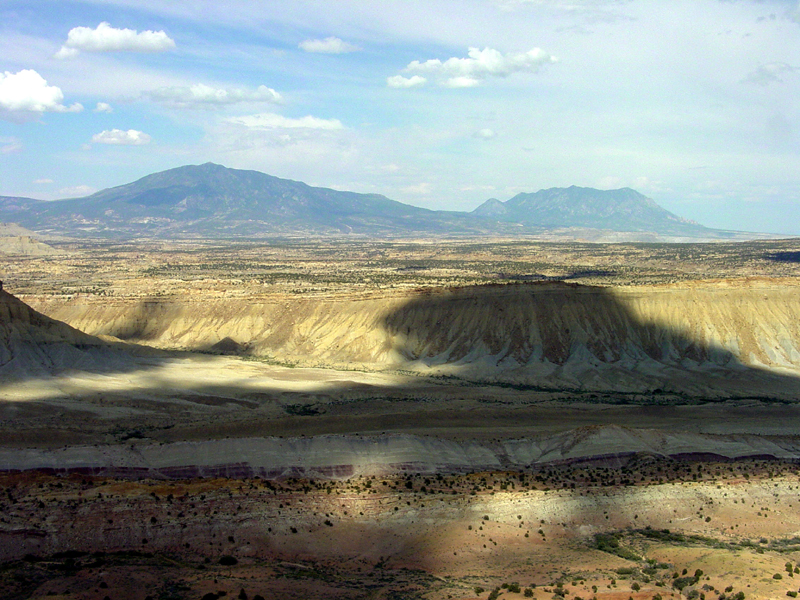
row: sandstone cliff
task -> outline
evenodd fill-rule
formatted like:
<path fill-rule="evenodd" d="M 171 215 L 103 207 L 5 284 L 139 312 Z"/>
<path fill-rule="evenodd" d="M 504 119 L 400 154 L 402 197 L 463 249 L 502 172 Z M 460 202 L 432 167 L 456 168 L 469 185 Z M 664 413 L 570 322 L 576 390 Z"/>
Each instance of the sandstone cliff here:
<path fill-rule="evenodd" d="M 773 375 L 794 380 L 800 371 L 800 293 L 793 282 L 766 280 L 743 280 L 653 287 L 604 288 L 558 283 L 477 287 L 350 300 L 296 297 L 235 299 L 181 298 L 134 301 L 77 297 L 71 300 L 31 299 L 40 310 L 85 331 L 163 347 L 232 352 L 297 364 L 364 369 L 399 369 L 531 385 L 595 389 L 642 390 L 664 388 L 690 393 L 710 393 L 697 378 L 725 383 Z"/>

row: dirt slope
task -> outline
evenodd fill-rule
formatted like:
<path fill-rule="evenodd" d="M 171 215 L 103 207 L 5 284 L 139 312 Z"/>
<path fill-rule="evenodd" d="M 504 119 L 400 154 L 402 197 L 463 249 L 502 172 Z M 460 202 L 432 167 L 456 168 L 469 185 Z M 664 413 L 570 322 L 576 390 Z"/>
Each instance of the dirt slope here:
<path fill-rule="evenodd" d="M 118 343 L 111 344 L 99 338 L 82 332 L 64 323 L 41 314 L 7 292 L 0 290 L 0 376 L 7 379 L 24 379 L 44 376 L 71 370 L 97 372 L 106 370 L 132 367 L 132 357 Z"/>
<path fill-rule="evenodd" d="M 477 287 L 350 300 L 295 297 L 234 299 L 182 298 L 135 301 L 78 297 L 69 300 L 31 299 L 40 310 L 89 333 L 109 335 L 158 346 L 249 354 L 297 364 L 354 368 L 399 368 L 471 378 L 588 389 L 648 390 L 666 386 L 688 393 L 707 393 L 696 377 L 751 380 L 769 372 L 793 378 L 800 372 L 800 295 L 794 282 L 779 280 L 744 280 L 655 287 L 603 288 L 557 283 Z"/>

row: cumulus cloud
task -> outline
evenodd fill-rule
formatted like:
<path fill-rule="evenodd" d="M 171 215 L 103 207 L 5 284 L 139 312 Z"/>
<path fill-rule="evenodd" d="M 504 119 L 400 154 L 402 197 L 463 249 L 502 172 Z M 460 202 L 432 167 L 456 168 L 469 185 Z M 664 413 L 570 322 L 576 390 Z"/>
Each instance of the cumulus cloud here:
<path fill-rule="evenodd" d="M 781 77 L 781 75 L 793 73 L 800 71 L 800 69 L 783 62 L 774 62 L 761 65 L 755 70 L 748 74 L 741 82 L 759 85 L 765 87 L 773 83 L 783 83 L 784 81 Z"/>
<path fill-rule="evenodd" d="M 299 44 L 299 48 L 309 52 L 333 54 L 339 54 L 353 52 L 361 50 L 359 47 L 348 43 L 336 37 L 328 37 L 322 40 L 314 39 L 305 40 Z"/>
<path fill-rule="evenodd" d="M 161 102 L 180 108 L 210 108 L 246 102 L 256 102 L 279 103 L 283 100 L 281 95 L 273 89 L 262 85 L 254 90 L 242 88 L 217 88 L 203 84 L 198 84 L 187 87 L 176 86 L 160 88 L 147 93 L 148 97 L 154 101 Z"/>
<path fill-rule="evenodd" d="M 474 77 L 464 76 L 460 76 L 447 79 L 443 84 L 444 86 L 452 88 L 461 88 L 474 87 L 480 84 L 480 80 Z"/>
<path fill-rule="evenodd" d="M 149 30 L 141 32 L 130 29 L 120 29 L 112 27 L 108 22 L 102 22 L 94 29 L 87 27 L 75 27 L 69 31 L 67 40 L 62 47 L 54 56 L 59 59 L 68 59 L 77 56 L 80 51 L 95 52 L 129 51 L 134 52 L 162 52 L 175 47 L 175 42 L 163 31 L 153 31 Z"/>
<path fill-rule="evenodd" d="M 80 103 L 73 104 L 68 107 L 63 104 L 64 95 L 60 88 L 48 85 L 46 80 L 36 71 L 28 69 L 13 73 L 7 71 L 0 74 L 0 115 L 10 120 L 25 120 L 25 115 L 37 114 L 45 112 L 78 112 L 84 109 Z"/>
<path fill-rule="evenodd" d="M 496 137 L 497 136 L 496 132 L 489 128 L 482 128 L 474 133 L 473 136 L 480 139 L 488 140 Z"/>
<path fill-rule="evenodd" d="M 224 120 L 229 123 L 255 129 L 303 129 L 336 130 L 345 128 L 338 119 L 323 119 L 311 116 L 307 116 L 299 118 L 290 118 L 274 113 L 262 113 L 258 114 L 236 117 L 231 117 Z"/>
<path fill-rule="evenodd" d="M 503 53 L 488 47 L 482 50 L 474 47 L 468 49 L 468 58 L 453 57 L 446 60 L 431 59 L 424 62 L 412 61 L 403 72 L 425 74 L 436 78 L 440 84 L 449 87 L 472 87 L 489 78 L 506 77 L 514 73 L 523 72 L 535 73 L 544 65 L 558 61 L 555 57 L 536 47 L 524 53 Z"/>
<path fill-rule="evenodd" d="M 407 78 L 400 75 L 387 77 L 387 86 L 394 88 L 408 88 L 419 87 L 423 85 L 427 82 L 427 78 L 417 75 Z"/>
<path fill-rule="evenodd" d="M 61 60 L 71 59 L 76 57 L 80 54 L 79 50 L 63 46 L 52 56 L 55 58 Z"/>
<path fill-rule="evenodd" d="M 113 109 L 110 104 L 103 102 L 98 102 L 95 107 L 94 112 L 103 113 L 112 113 Z"/>
<path fill-rule="evenodd" d="M 91 141 L 95 143 L 113 145 L 144 145 L 150 143 L 151 139 L 149 135 L 133 129 L 125 131 L 118 129 L 105 130 L 100 133 L 93 135 Z"/>

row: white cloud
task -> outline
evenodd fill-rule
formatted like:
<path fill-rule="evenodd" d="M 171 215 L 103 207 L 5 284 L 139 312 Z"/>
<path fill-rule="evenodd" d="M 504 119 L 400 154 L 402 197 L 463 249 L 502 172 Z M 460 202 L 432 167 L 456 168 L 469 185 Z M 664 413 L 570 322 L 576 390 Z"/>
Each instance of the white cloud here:
<path fill-rule="evenodd" d="M 9 154 L 21 151 L 23 148 L 22 142 L 18 138 L 12 137 L 0 137 L 0 154 Z"/>
<path fill-rule="evenodd" d="M 147 134 L 133 129 L 125 131 L 116 129 L 105 130 L 100 133 L 93 135 L 91 141 L 95 143 L 113 145 L 144 145 L 150 143 L 151 137 Z"/>
<path fill-rule="evenodd" d="M 60 60 L 71 59 L 76 57 L 81 53 L 76 49 L 63 46 L 52 56 L 55 58 Z"/>
<path fill-rule="evenodd" d="M 333 54 L 339 54 L 353 52 L 361 50 L 359 47 L 348 43 L 336 37 L 328 37 L 321 40 L 305 40 L 299 44 L 299 48 L 309 52 Z"/>
<path fill-rule="evenodd" d="M 59 190 L 58 194 L 68 197 L 80 197 L 87 196 L 97 191 L 96 188 L 86 185 L 78 185 L 63 188 Z"/>
<path fill-rule="evenodd" d="M 95 107 L 94 112 L 103 113 L 112 113 L 113 109 L 110 104 L 103 102 L 98 102 Z"/>
<path fill-rule="evenodd" d="M 46 178 L 41 178 L 33 181 L 34 184 L 50 184 L 54 183 L 52 179 Z"/>
<path fill-rule="evenodd" d="M 479 49 L 471 46 L 468 51 L 468 58 L 461 58 L 453 57 L 443 62 L 438 59 L 432 59 L 424 62 L 412 61 L 404 70 L 405 72 L 429 74 L 437 78 L 440 84 L 449 87 L 473 87 L 489 77 L 506 77 L 514 73 L 523 72 L 536 73 L 543 65 L 555 62 L 558 59 L 538 48 L 534 48 L 527 52 L 521 53 L 509 53 L 503 54 L 497 50 L 490 48 Z"/>
<path fill-rule="evenodd" d="M 311 129 L 334 130 L 343 129 L 344 127 L 338 119 L 323 119 L 311 116 L 307 116 L 299 118 L 289 118 L 273 113 L 262 113 L 258 114 L 236 117 L 225 119 L 225 122 L 256 129 Z"/>
<path fill-rule="evenodd" d="M 94 29 L 87 27 L 75 27 L 69 31 L 67 40 L 62 47 L 53 57 L 59 59 L 66 59 L 73 58 L 78 55 L 79 51 L 94 52 L 129 51 L 134 52 L 162 52 L 175 47 L 175 42 L 163 31 L 153 31 L 149 30 L 140 32 L 130 29 L 120 29 L 112 27 L 108 22 L 102 22 Z"/>
<path fill-rule="evenodd" d="M 400 75 L 387 77 L 387 86 L 394 88 L 410 88 L 422 86 L 427 82 L 427 78 L 417 75 L 407 78 Z"/>
<path fill-rule="evenodd" d="M 154 101 L 167 103 L 173 106 L 182 108 L 195 107 L 216 107 L 245 102 L 257 102 L 280 103 L 282 99 L 281 95 L 273 89 L 262 85 L 254 90 L 241 88 L 215 88 L 201 83 L 187 87 L 177 86 L 160 88 L 147 93 L 148 97 Z"/>
<path fill-rule="evenodd" d="M 482 128 L 474 133 L 473 136 L 481 139 L 488 140 L 496 137 L 497 135 L 495 131 L 489 128 Z"/>
<path fill-rule="evenodd" d="M 458 77 L 453 77 L 445 80 L 442 84 L 447 87 L 454 88 L 463 88 L 474 87 L 479 85 L 480 81 L 474 77 L 460 76 Z"/>
<path fill-rule="evenodd" d="M 78 102 L 68 107 L 62 104 L 64 96 L 60 88 L 48 85 L 46 80 L 36 71 L 28 69 L 14 73 L 8 72 L 0 73 L 0 117 L 4 115 L 10 120 L 25 120 L 24 113 L 63 112 L 78 112 L 84 109 Z"/>
<path fill-rule="evenodd" d="M 786 63 L 780 62 L 774 62 L 761 65 L 755 70 L 748 74 L 742 81 L 744 83 L 750 83 L 766 87 L 772 83 L 782 83 L 785 81 L 779 76 L 783 74 L 794 73 L 800 70 Z"/>

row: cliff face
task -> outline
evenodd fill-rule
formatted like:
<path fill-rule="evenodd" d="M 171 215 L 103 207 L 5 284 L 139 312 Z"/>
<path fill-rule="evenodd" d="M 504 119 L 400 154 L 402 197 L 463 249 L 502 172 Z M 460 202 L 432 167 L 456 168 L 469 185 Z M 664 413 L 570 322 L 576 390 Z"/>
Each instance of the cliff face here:
<path fill-rule="evenodd" d="M 248 354 L 296 364 L 419 370 L 426 373 L 590 389 L 651 389 L 664 386 L 679 389 L 690 374 L 755 376 L 768 372 L 795 377 L 800 371 L 800 297 L 797 286 L 784 281 L 748 280 L 654 287 L 600 288 L 558 283 L 478 287 L 351 300 L 316 298 L 215 299 L 199 298 L 136 301 L 78 298 L 65 302 L 57 299 L 32 300 L 40 310 L 93 335 L 103 334 L 158 346 Z"/>

